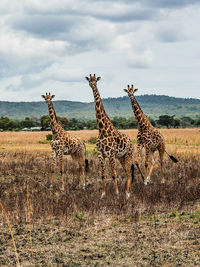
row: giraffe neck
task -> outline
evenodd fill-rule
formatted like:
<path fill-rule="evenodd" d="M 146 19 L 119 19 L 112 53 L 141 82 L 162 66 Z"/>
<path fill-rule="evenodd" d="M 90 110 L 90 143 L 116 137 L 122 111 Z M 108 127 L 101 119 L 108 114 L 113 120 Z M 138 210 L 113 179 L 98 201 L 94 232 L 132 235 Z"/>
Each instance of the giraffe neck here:
<path fill-rule="evenodd" d="M 50 121 L 50 125 L 53 135 L 59 133 L 62 129 L 63 131 L 63 128 L 59 122 L 58 122 L 55 111 L 53 105 L 53 104 L 54 103 L 50 102 L 49 101 L 48 106 Z"/>
<path fill-rule="evenodd" d="M 110 119 L 105 111 L 100 95 L 98 90 L 97 87 L 94 90 L 93 88 L 93 92 L 95 103 L 95 107 L 96 113 L 97 125 L 100 133 L 101 132 L 105 132 L 104 130 L 108 128 L 109 125 L 110 130 L 114 130 L 115 129 Z"/>
<path fill-rule="evenodd" d="M 135 95 L 130 95 L 130 97 L 132 108 L 139 125 L 140 129 L 146 129 L 151 126 L 151 124 L 147 117 L 143 112 L 135 97 L 133 96 Z"/>

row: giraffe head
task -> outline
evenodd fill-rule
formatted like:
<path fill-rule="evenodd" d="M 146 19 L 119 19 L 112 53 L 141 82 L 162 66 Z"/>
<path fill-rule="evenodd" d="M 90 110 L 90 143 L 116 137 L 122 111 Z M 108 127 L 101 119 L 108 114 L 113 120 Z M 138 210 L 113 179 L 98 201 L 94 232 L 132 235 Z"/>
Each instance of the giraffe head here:
<path fill-rule="evenodd" d="M 127 88 L 129 89 L 124 89 L 124 90 L 128 95 L 129 96 L 133 96 L 136 91 L 138 91 L 137 87 L 136 89 L 134 89 L 134 85 L 129 86 L 128 84 Z"/>
<path fill-rule="evenodd" d="M 102 78 L 100 77 L 96 77 L 95 73 L 92 77 L 91 73 L 88 78 L 87 76 L 85 77 L 88 82 L 89 80 L 89 84 L 92 89 L 95 89 L 98 81 Z"/>
<path fill-rule="evenodd" d="M 56 95 L 51 95 L 50 93 L 46 93 L 46 95 L 42 95 L 43 98 L 45 99 L 46 103 L 50 103 L 51 101 L 55 96 Z"/>

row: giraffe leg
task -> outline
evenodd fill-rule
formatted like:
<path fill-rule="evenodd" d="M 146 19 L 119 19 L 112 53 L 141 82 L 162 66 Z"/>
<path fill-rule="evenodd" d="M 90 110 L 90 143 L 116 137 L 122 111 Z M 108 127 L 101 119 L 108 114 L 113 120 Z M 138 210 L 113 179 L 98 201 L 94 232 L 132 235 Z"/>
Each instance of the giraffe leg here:
<path fill-rule="evenodd" d="M 115 157 L 114 157 L 113 153 L 112 153 L 109 158 L 111 168 L 112 176 L 113 180 L 114 178 L 115 188 L 115 192 L 117 196 L 118 197 L 119 197 L 119 193 L 117 180 L 116 165 Z"/>
<path fill-rule="evenodd" d="M 127 200 L 130 196 L 130 192 L 131 182 L 133 178 L 134 172 L 133 174 L 134 170 L 134 165 L 132 161 L 132 156 L 128 156 L 130 157 L 126 157 L 125 162 L 126 167 L 127 169 L 128 179 L 127 183 L 126 196 Z"/>
<path fill-rule="evenodd" d="M 78 184 L 80 187 L 81 183 L 81 160 L 80 156 L 76 153 L 72 154 L 71 155 L 72 159 L 78 163 L 78 170 L 77 171 L 78 175 L 77 176 L 78 180 Z"/>
<path fill-rule="evenodd" d="M 128 177 L 127 184 L 126 194 L 126 198 L 127 200 L 130 196 L 130 190 L 132 177 L 133 173 L 131 172 L 133 172 L 132 167 L 133 162 L 132 157 L 132 152 L 131 155 L 129 154 L 121 158 L 120 157 L 120 162 L 125 172 Z"/>
<path fill-rule="evenodd" d="M 141 156 L 142 147 L 140 143 L 138 143 L 137 146 L 136 156 L 135 160 L 135 164 L 137 167 L 141 176 L 143 181 L 144 181 L 144 176 L 140 168 L 139 163 L 139 159 Z"/>
<path fill-rule="evenodd" d="M 84 190 L 85 188 L 85 162 L 84 157 L 79 157 L 79 179 L 80 185 L 81 185 Z"/>
<path fill-rule="evenodd" d="M 162 178 L 161 183 L 165 183 L 164 170 L 164 159 L 163 161 L 164 157 L 164 154 L 165 150 L 161 150 L 160 148 L 159 152 L 160 160 L 161 170 L 161 174 Z"/>
<path fill-rule="evenodd" d="M 154 152 L 151 152 L 151 163 L 148 173 L 146 180 L 147 181 L 151 182 L 150 181 L 150 179 L 153 169 L 155 166 L 156 165 L 154 157 Z"/>
<path fill-rule="evenodd" d="M 150 176 L 148 176 L 148 170 L 150 162 L 149 160 L 150 156 L 150 150 L 148 149 L 146 149 L 145 162 L 145 176 L 144 183 L 146 186 L 149 182 L 150 184 Z"/>
<path fill-rule="evenodd" d="M 81 169 L 79 159 L 77 159 L 78 163 L 78 173 L 77 177 L 78 179 L 78 186 L 82 185 L 81 184 Z"/>
<path fill-rule="evenodd" d="M 121 157 L 123 158 L 119 158 L 119 160 L 121 164 L 126 175 L 127 177 L 128 175 L 127 168 L 125 162 L 125 156 Z"/>
<path fill-rule="evenodd" d="M 56 164 L 56 160 L 57 156 L 55 150 L 53 150 L 52 153 L 52 161 L 51 176 L 51 186 L 49 187 L 53 187 L 53 186 L 55 179 Z"/>
<path fill-rule="evenodd" d="M 101 199 L 105 197 L 104 196 L 106 195 L 106 181 L 105 166 L 105 158 L 104 160 L 103 156 L 101 152 L 98 152 L 98 158 L 100 166 L 101 172 L 102 181 L 103 185 L 103 189 L 101 197 Z"/>
<path fill-rule="evenodd" d="M 64 171 L 64 166 L 63 157 L 63 153 L 60 153 L 59 157 L 60 165 L 60 172 L 62 180 L 62 185 L 61 190 L 64 191 L 65 187 Z"/>

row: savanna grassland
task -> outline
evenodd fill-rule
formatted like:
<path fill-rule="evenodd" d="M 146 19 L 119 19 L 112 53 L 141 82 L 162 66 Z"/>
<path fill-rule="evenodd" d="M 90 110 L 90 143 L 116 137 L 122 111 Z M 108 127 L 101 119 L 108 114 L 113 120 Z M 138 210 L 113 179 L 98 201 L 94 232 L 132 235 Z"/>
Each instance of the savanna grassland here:
<path fill-rule="evenodd" d="M 77 164 L 72 161 L 70 157 L 66 157 L 65 163 L 66 183 L 65 193 L 60 190 L 61 182 L 58 170 L 54 186 L 50 189 L 51 165 L 51 154 L 50 145 L 46 140 L 47 132 L 0 132 L 0 266 L 53 266 L 200 266 L 200 129 L 194 128 L 192 129 L 165 129 L 161 130 L 165 138 L 167 146 L 167 151 L 179 160 L 176 165 L 165 155 L 165 184 L 160 184 L 160 174 L 159 163 L 153 172 L 151 184 L 144 186 L 137 171 L 135 173 L 135 180 L 132 186 L 130 199 L 126 201 L 125 194 L 126 178 L 121 166 L 117 163 L 117 169 L 120 194 L 119 200 L 115 197 L 113 182 L 109 174 L 109 167 L 107 163 L 107 195 L 105 199 L 100 200 L 102 185 L 96 155 L 96 150 L 94 142 L 98 132 L 85 130 L 72 132 L 86 142 L 89 170 L 87 174 L 87 185 L 85 191 L 79 188 L 77 181 Z M 124 130 L 132 139 L 135 144 L 137 130 Z"/>

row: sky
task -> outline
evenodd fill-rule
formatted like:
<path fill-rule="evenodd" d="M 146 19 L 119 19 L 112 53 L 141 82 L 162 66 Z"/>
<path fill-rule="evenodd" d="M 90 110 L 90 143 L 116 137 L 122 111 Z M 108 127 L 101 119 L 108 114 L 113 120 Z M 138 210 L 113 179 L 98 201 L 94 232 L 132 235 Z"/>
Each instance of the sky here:
<path fill-rule="evenodd" d="M 0 0 L 0 101 L 42 101 L 41 95 L 48 91 L 55 95 L 55 100 L 67 100 L 88 102 L 93 101 L 92 90 L 85 79 L 90 73 L 101 77 L 98 86 L 102 98 L 125 96 L 123 89 L 129 84 L 134 84 L 139 90 L 137 95 L 150 94 L 165 95 L 189 98 L 199 98 L 200 94 L 200 4 L 200 0 L 91 0 L 14 0 L 10 1 Z"/>

